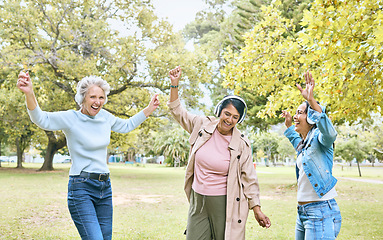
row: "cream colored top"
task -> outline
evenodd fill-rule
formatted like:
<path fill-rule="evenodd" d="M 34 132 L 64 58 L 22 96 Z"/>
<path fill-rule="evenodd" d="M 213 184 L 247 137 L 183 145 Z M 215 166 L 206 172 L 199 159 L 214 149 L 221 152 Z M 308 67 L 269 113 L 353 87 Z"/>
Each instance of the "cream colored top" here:
<path fill-rule="evenodd" d="M 297 158 L 297 166 L 299 170 L 298 186 L 297 197 L 297 201 L 300 202 L 320 201 L 324 201 L 329 200 L 337 196 L 337 193 L 335 189 L 335 186 L 321 198 L 319 198 L 303 169 L 302 164 L 302 154 L 299 154 Z"/>

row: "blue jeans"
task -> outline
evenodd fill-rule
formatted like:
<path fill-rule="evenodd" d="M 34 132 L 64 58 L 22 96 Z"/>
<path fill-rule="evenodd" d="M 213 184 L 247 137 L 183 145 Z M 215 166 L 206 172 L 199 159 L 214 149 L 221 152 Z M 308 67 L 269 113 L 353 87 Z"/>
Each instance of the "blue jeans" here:
<path fill-rule="evenodd" d="M 327 201 L 323 201 L 305 204 L 306 205 L 298 205 L 298 211 L 296 225 L 296 240 L 306 240 L 329 239 L 335 239 L 338 235 L 340 231 L 341 225 L 341 215 L 340 210 L 334 198 Z"/>
<path fill-rule="evenodd" d="M 72 218 L 82 239 L 97 240 L 108 240 L 112 239 L 112 221 L 113 215 L 112 196 L 112 192 L 110 178 L 106 181 L 100 181 L 88 178 L 74 176 L 70 176 L 68 186 L 68 207 Z"/>

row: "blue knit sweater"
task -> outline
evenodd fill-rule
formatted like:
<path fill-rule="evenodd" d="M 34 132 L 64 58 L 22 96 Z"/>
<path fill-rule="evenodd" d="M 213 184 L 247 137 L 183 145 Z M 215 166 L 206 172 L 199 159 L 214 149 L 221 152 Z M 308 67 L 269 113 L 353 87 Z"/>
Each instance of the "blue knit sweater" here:
<path fill-rule="evenodd" d="M 48 112 L 42 111 L 38 106 L 33 110 L 28 110 L 31 120 L 42 129 L 51 131 L 62 130 L 66 136 L 68 149 L 72 160 L 72 164 L 69 175 L 79 175 L 81 171 L 100 173 L 110 173 L 106 163 L 107 153 L 107 147 L 110 142 L 110 137 L 111 131 L 122 133 L 126 133 L 131 131 L 141 124 L 146 118 L 145 114 L 141 111 L 129 119 L 123 119 L 116 117 L 107 111 L 103 109 L 95 116 L 89 116 L 77 111 L 72 110 L 56 112 Z"/>

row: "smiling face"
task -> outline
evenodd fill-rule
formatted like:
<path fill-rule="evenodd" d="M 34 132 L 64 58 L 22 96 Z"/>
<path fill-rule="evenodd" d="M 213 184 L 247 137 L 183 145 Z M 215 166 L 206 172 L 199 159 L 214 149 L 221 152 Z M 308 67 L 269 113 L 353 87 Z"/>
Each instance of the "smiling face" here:
<path fill-rule="evenodd" d="M 298 108 L 293 118 L 295 125 L 295 131 L 302 135 L 303 138 L 306 138 L 307 135 L 313 126 L 308 123 L 307 120 L 306 104 L 304 103 L 298 107 Z"/>
<path fill-rule="evenodd" d="M 240 117 L 240 115 L 238 111 L 232 104 L 228 104 L 225 108 L 223 108 L 219 117 L 219 122 L 217 126 L 218 131 L 222 134 L 225 135 L 231 135 L 234 127 L 237 123 Z"/>
<path fill-rule="evenodd" d="M 105 94 L 103 90 L 99 87 L 95 85 L 92 85 L 88 90 L 83 101 L 81 111 L 82 113 L 90 116 L 94 116 L 100 111 L 102 107 L 105 102 Z"/>

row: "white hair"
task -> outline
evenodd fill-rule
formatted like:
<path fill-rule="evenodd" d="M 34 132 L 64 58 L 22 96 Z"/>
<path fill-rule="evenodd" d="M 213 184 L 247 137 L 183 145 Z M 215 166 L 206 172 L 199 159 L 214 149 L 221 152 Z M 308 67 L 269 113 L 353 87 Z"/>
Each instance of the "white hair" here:
<path fill-rule="evenodd" d="M 77 90 L 75 97 L 75 100 L 79 106 L 81 106 L 88 91 L 91 86 L 95 85 L 99 87 L 104 91 L 105 95 L 105 100 L 104 105 L 107 101 L 107 95 L 109 94 L 110 90 L 110 85 L 104 80 L 100 77 L 91 75 L 93 76 L 89 76 L 85 77 L 79 82 L 78 83 L 76 88 Z"/>

